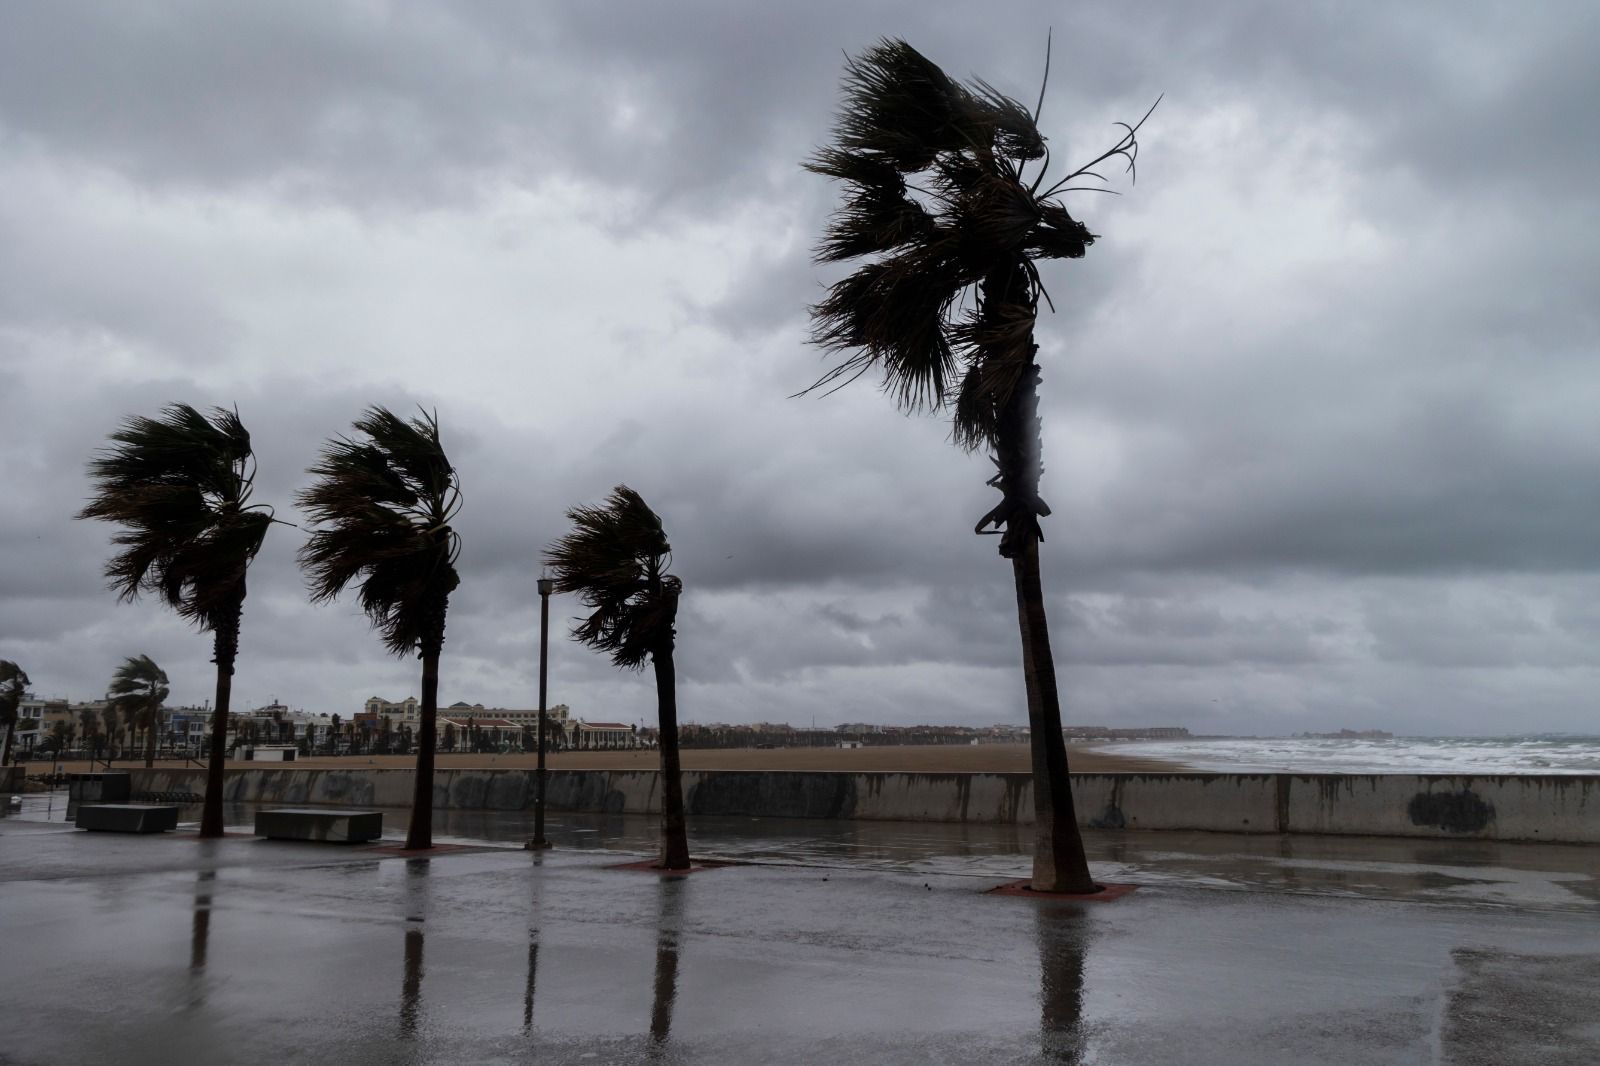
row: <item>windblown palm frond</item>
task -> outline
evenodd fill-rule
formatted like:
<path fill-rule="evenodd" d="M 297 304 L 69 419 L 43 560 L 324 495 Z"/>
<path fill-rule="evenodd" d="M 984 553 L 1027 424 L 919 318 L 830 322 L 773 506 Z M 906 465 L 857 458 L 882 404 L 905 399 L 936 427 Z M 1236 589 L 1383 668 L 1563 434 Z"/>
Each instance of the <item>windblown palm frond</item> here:
<path fill-rule="evenodd" d="M 846 358 L 805 391 L 842 385 L 869 371 L 880 371 L 883 386 L 906 411 L 953 408 L 953 438 L 968 450 L 995 445 L 996 426 L 1023 369 L 1034 359 L 1031 332 L 1041 288 L 1035 260 L 1081 257 L 1096 237 L 1053 196 L 1071 189 L 1072 179 L 1099 180 L 1090 168 L 1115 157 L 1134 163 L 1138 125 L 1132 126 L 1109 152 L 1040 193 L 1049 158 L 1033 112 L 984 81 L 959 84 L 904 41 L 885 39 L 847 63 L 833 145 L 818 150 L 804 166 L 845 184 L 843 199 L 816 251 L 820 263 L 871 259 L 835 284 L 813 309 L 813 342 Z M 1032 180 L 1024 179 L 1024 167 L 1040 160 Z"/>
<path fill-rule="evenodd" d="M 391 652 L 403 656 L 442 639 L 447 598 L 460 582 L 454 565 L 459 553 L 459 536 L 450 526 L 462 502 L 456 473 L 440 444 L 437 418 L 426 413 L 407 421 L 380 407 L 372 407 L 353 425 L 360 438 L 340 437 L 329 441 L 310 473 L 319 480 L 296 497 L 299 504 L 319 526 L 298 553 L 315 601 L 332 601 L 353 582 L 359 585 L 359 603 Z"/>
<path fill-rule="evenodd" d="M 155 721 L 155 713 L 170 694 L 168 675 L 146 654 L 127 658 L 117 671 L 107 693 L 108 704 L 118 709 L 129 724 L 149 728 Z"/>
<path fill-rule="evenodd" d="M 0 726 L 15 722 L 20 703 L 31 683 L 28 676 L 17 663 L 9 660 L 0 660 Z"/>
<path fill-rule="evenodd" d="M 112 539 L 121 548 L 104 570 L 111 586 L 126 601 L 144 592 L 156 593 L 182 616 L 206 631 L 228 624 L 242 598 L 247 567 L 258 552 L 273 517 L 268 509 L 249 506 L 254 470 L 250 436 L 235 412 L 216 407 L 209 418 L 187 404 L 172 404 L 158 418 L 130 417 L 110 438 L 115 444 L 97 455 L 88 466 L 97 491 L 76 517 L 109 521 L 126 527 Z"/>
<path fill-rule="evenodd" d="M 652 653 L 670 647 L 682 581 L 665 573 L 672 552 L 661 522 L 638 493 L 625 485 L 616 487 L 603 506 L 574 508 L 567 512 L 574 530 L 548 547 L 544 556 L 558 593 L 576 593 L 591 613 L 574 626 L 573 638 L 609 654 L 615 666 L 641 670 Z"/>

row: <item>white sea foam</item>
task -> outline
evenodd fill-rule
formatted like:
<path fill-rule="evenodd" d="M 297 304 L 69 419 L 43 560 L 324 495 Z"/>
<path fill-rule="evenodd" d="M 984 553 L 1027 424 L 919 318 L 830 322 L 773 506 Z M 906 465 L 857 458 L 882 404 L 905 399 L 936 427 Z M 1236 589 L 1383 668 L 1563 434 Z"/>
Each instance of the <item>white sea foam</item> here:
<path fill-rule="evenodd" d="M 1600 774 L 1600 736 L 1537 734 L 1500 737 L 1398 737 L 1390 739 L 1354 738 L 1228 738 L 1173 741 L 1129 742 L 1106 746 L 1103 750 L 1179 762 L 1200 770 L 1233 772 L 1280 771 L 1315 773 L 1524 774 Z"/>

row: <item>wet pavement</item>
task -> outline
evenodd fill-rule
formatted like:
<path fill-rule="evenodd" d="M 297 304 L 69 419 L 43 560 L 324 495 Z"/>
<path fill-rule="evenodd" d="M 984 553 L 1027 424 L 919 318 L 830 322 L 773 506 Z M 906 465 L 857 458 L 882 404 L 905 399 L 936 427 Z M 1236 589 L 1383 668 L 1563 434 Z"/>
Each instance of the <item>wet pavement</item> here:
<path fill-rule="evenodd" d="M 520 851 L 528 826 L 521 813 L 440 812 L 438 830 L 462 849 L 411 859 L 373 848 L 258 841 L 244 834 L 206 843 L 187 833 L 135 838 L 73 832 L 47 797 L 30 797 L 25 815 L 0 822 L 0 1063 L 155 1062 L 578 1062 L 1595 1063 L 1600 1057 L 1600 856 L 1592 848 L 1437 841 L 1100 832 L 1087 838 L 1097 878 L 1141 885 L 1114 904 L 1055 903 L 983 895 L 986 888 L 1027 873 L 1027 838 L 1005 828 L 728 819 L 692 824 L 696 855 L 733 863 L 679 880 L 610 868 L 649 851 L 655 827 L 646 819 L 552 816 L 553 852 Z M 404 828 L 404 812 L 385 812 L 391 837 Z"/>

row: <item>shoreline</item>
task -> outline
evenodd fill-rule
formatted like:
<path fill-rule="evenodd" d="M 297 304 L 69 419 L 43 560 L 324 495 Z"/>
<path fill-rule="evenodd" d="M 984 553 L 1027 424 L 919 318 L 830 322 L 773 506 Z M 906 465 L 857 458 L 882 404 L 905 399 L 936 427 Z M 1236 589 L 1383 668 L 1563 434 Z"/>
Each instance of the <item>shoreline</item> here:
<path fill-rule="evenodd" d="M 1031 752 L 1027 744 L 984 744 L 980 745 L 885 745 L 851 749 L 812 747 L 760 749 L 682 749 L 682 770 L 811 771 L 925 773 L 1031 773 Z M 1093 745 L 1068 744 L 1067 755 L 1071 773 L 1192 773 L 1192 768 L 1178 761 L 1108 752 Z M 228 759 L 226 769 L 411 769 L 415 764 L 415 755 L 300 756 L 288 764 Z M 546 756 L 550 770 L 645 770 L 659 767 L 659 754 L 653 750 L 555 752 Z M 519 752 L 503 754 L 440 753 L 436 757 L 437 769 L 535 769 L 537 754 Z M 155 769 L 203 768 L 204 762 L 157 759 Z M 61 772 L 80 773 L 92 770 L 86 759 L 59 762 Z M 49 762 L 22 763 L 29 777 L 49 772 Z M 143 769 L 143 759 L 115 761 L 112 771 Z"/>

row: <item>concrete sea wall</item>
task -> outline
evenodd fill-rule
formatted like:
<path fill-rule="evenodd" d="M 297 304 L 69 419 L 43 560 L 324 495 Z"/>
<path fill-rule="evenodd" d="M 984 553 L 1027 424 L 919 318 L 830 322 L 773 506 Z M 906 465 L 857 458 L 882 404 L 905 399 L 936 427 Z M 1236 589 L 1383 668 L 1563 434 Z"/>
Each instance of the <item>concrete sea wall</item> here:
<path fill-rule="evenodd" d="M 1600 843 L 1600 776 L 1470 775 L 1451 776 L 1154 773 L 1146 774 L 1074 774 L 1071 782 L 1081 823 L 1096 828 L 1343 834 Z M 1027 774 L 690 771 L 682 775 L 690 817 L 723 815 L 1020 824 L 1033 822 L 1031 781 Z M 252 769 L 227 771 L 225 800 L 236 803 L 408 807 L 412 799 L 412 771 L 405 769 Z M 660 809 L 655 771 L 550 771 L 546 788 L 550 810 L 650 815 Z M 439 809 L 521 810 L 533 806 L 534 773 L 526 770 L 440 769 L 435 774 L 434 806 Z M 133 793 L 204 792 L 203 770 L 132 770 Z"/>

